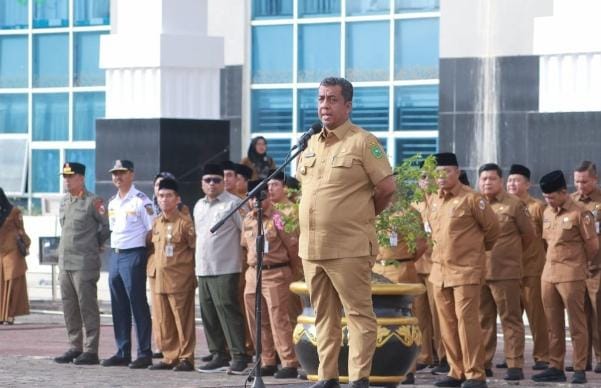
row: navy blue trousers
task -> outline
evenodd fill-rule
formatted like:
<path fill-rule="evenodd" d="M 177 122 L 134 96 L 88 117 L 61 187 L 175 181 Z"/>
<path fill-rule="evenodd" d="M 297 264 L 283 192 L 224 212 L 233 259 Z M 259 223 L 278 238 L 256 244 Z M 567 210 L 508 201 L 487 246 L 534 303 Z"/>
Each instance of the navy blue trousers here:
<path fill-rule="evenodd" d="M 132 314 L 135 324 L 137 339 L 137 357 L 152 357 L 151 344 L 151 318 L 146 293 L 146 276 L 147 254 L 146 248 L 143 247 L 117 253 L 113 251 L 111 254 L 109 270 L 109 282 L 115 339 L 118 350 L 117 355 L 126 358 L 131 358 L 131 348 Z"/>

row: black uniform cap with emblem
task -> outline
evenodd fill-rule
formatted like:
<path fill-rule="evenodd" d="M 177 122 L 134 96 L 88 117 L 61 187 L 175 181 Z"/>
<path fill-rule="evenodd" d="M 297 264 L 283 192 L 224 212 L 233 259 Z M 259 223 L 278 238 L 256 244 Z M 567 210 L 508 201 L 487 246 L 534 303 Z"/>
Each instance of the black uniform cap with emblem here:
<path fill-rule="evenodd" d="M 116 160 L 114 166 L 109 171 L 109 173 L 111 173 L 119 171 L 134 171 L 134 164 L 132 161 L 128 160 L 118 160 L 120 159 Z"/>
<path fill-rule="evenodd" d="M 206 175 L 218 175 L 222 177 L 224 176 L 224 169 L 221 165 L 217 164 L 208 164 L 204 166 L 203 172 L 203 176 Z"/>
<path fill-rule="evenodd" d="M 85 172 L 86 168 L 84 164 L 73 162 L 67 162 L 63 164 L 63 166 L 60 175 L 67 176 L 78 174 L 84 176 L 85 176 Z"/>
<path fill-rule="evenodd" d="M 438 153 L 434 154 L 434 156 L 436 160 L 437 166 L 454 166 L 459 167 L 458 163 L 455 153 L 445 152 L 443 153 Z"/>
<path fill-rule="evenodd" d="M 548 194 L 556 192 L 567 188 L 566 180 L 562 171 L 560 170 L 555 170 L 543 176 L 540 180 L 540 188 L 543 193 Z"/>
<path fill-rule="evenodd" d="M 221 162 L 221 167 L 222 165 L 224 172 L 225 170 L 232 171 L 236 172 L 236 164 L 229 160 L 228 160 Z"/>
<path fill-rule="evenodd" d="M 253 174 L 253 170 L 249 167 L 245 165 L 241 164 L 236 164 L 236 173 L 242 175 L 246 180 L 250 180 L 251 179 Z"/>
<path fill-rule="evenodd" d="M 159 191 L 162 189 L 166 189 L 175 191 L 177 194 L 178 190 L 178 184 L 176 180 L 169 178 L 163 178 L 159 183 Z"/>
<path fill-rule="evenodd" d="M 530 180 L 531 176 L 531 174 L 530 170 L 526 167 L 522 165 L 518 164 L 512 164 L 509 171 L 509 175 L 518 174 L 523 176 L 529 180 Z"/>

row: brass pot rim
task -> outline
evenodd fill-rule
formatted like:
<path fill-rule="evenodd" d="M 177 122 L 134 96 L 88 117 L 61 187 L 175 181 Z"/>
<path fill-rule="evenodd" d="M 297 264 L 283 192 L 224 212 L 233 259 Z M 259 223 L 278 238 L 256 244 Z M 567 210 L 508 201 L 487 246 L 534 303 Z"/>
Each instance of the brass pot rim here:
<path fill-rule="evenodd" d="M 393 283 L 389 284 L 375 283 L 371 284 L 372 295 L 404 295 L 413 296 L 420 295 L 426 292 L 426 287 L 420 283 Z M 308 295 L 308 287 L 305 281 L 297 281 L 290 284 L 290 290 L 296 294 L 301 295 Z"/>

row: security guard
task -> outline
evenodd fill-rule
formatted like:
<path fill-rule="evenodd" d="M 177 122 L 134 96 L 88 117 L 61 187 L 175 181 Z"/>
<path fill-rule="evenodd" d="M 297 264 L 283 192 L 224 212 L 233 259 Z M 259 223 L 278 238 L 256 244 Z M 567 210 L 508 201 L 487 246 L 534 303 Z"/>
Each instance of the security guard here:
<path fill-rule="evenodd" d="M 497 314 L 499 315 L 503 332 L 505 357 L 508 367 L 504 379 L 511 381 L 523 379 L 523 359 L 525 336 L 520 299 L 520 283 L 522 276 L 522 253 L 535 238 L 535 233 L 525 204 L 518 198 L 505 192 L 503 186 L 502 171 L 497 164 L 489 163 L 479 167 L 479 188 L 498 218 L 500 229 L 500 234 L 492 250 L 486 252 L 485 281 L 482 288 L 480 303 L 480 319 L 484 340 L 484 365 L 487 376 L 492 377 L 492 364 L 497 342 Z"/>
<path fill-rule="evenodd" d="M 102 362 L 103 366 L 128 366 L 133 369 L 146 368 L 152 364 L 151 337 L 151 317 L 146 295 L 146 280 L 147 260 L 146 237 L 152 226 L 155 214 L 152 202 L 145 194 L 135 188 L 133 184 L 134 174 L 134 163 L 128 160 L 116 160 L 111 171 L 113 183 L 119 191 L 110 199 L 108 208 L 111 233 L 111 253 L 109 269 L 109 282 L 115 339 L 118 350 L 116 354 Z M 131 345 L 132 313 L 135 324 L 138 348 L 136 361 L 131 362 Z"/>
<path fill-rule="evenodd" d="M 439 188 L 438 193 L 429 197 L 428 210 L 428 222 L 432 231 L 433 247 L 430 280 L 434 285 L 434 292 L 440 323 L 441 334 L 450 368 L 448 377 L 435 383 L 438 387 L 455 387 L 462 386 L 466 388 L 486 387 L 482 349 L 482 333 L 479 321 L 479 311 L 481 284 L 484 278 L 485 264 L 484 251 L 491 250 L 499 235 L 499 226 L 497 218 L 490 206 L 482 196 L 459 182 L 459 170 L 456 156 L 452 153 L 440 153 L 435 155 L 437 162 L 437 169 L 442 175 L 437 181 Z"/>
<path fill-rule="evenodd" d="M 54 359 L 56 363 L 99 364 L 98 349 L 100 330 L 100 320 L 97 293 L 97 283 L 100 272 L 100 252 L 110 234 L 104 201 L 85 188 L 85 165 L 73 162 L 68 162 L 63 165 L 62 171 L 64 186 L 67 192 L 60 203 L 59 217 L 62 229 L 59 250 L 60 285 L 64 317 L 71 349 L 64 354 Z"/>
<path fill-rule="evenodd" d="M 546 205 L 542 202 L 529 195 L 528 190 L 530 186 L 530 170 L 523 165 L 513 164 L 510 169 L 507 181 L 507 192 L 519 197 L 526 205 L 537 236 L 523 253 L 523 268 L 521 286 L 521 296 L 522 308 L 526 313 L 533 339 L 533 355 L 534 361 L 533 370 L 543 370 L 548 367 L 549 353 L 548 330 L 542 302 L 541 289 L 541 276 L 545 260 L 545 249 L 542 235 L 543 213 Z"/>
<path fill-rule="evenodd" d="M 153 370 L 170 369 L 177 371 L 194 371 L 195 325 L 195 306 L 194 299 L 196 284 L 194 250 L 196 237 L 193 223 L 189 215 L 182 214 L 177 207 L 180 202 L 177 182 L 169 178 L 164 178 L 159 182 L 158 201 L 161 211 L 160 216 L 154 220 L 152 232 L 149 237 L 156 269 L 153 292 L 158 314 L 155 322 L 163 355 L 162 361 L 149 367 Z"/>
<path fill-rule="evenodd" d="M 567 311 L 573 348 L 574 372 L 571 383 L 586 383 L 585 369 L 587 357 L 588 334 L 585 309 L 586 281 L 590 266 L 599 250 L 599 242 L 596 235 L 593 215 L 572 200 L 567 191 L 566 181 L 562 172 L 557 170 L 544 175 L 540 181 L 540 187 L 548 207 L 544 210 L 543 229 L 543 237 L 547 244 L 546 260 L 542 276 L 542 292 L 543 304 L 549 328 L 550 367 L 544 371 L 531 377 L 536 382 L 567 381 L 563 370 L 565 354 L 565 309 Z"/>
<path fill-rule="evenodd" d="M 589 270 L 591 275 L 586 281 L 587 291 L 585 305 L 588 320 L 589 336 L 589 341 L 587 363 L 586 370 L 592 370 L 592 350 L 594 349 L 595 357 L 597 362 L 594 369 L 595 373 L 601 373 L 601 252 L 599 252 L 591 263 Z M 598 178 L 596 165 L 589 161 L 584 161 L 574 170 L 574 181 L 577 191 L 572 194 L 572 199 L 579 204 L 583 206 L 592 213 L 595 219 L 595 227 L 597 235 L 601 240 L 601 233 L 600 229 L 601 219 L 601 191 L 598 186 Z"/>
<path fill-rule="evenodd" d="M 310 138 L 307 148 L 300 157 L 297 173 L 303 188 L 299 212 L 300 235 L 299 250 L 312 304 L 316 312 L 316 326 L 318 338 L 319 370 L 319 382 L 312 387 L 321 388 L 338 387 L 338 363 L 342 337 L 340 312 L 343 307 L 348 320 L 349 338 L 348 370 L 351 387 L 367 387 L 375 345 L 377 327 L 371 299 L 371 268 L 378 250 L 374 219 L 389 203 L 395 189 L 391 166 L 376 137 L 351 123 L 349 119 L 352 108 L 353 86 L 347 79 L 330 77 L 320 83 L 318 95 L 318 113 L 324 127 L 320 134 Z"/>

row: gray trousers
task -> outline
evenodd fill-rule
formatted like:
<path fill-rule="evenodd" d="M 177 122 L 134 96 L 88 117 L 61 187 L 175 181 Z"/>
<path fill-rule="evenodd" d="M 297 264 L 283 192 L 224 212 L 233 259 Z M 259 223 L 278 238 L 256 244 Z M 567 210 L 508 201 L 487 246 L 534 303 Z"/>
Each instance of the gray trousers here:
<path fill-rule="evenodd" d="M 99 279 L 99 270 L 92 270 L 70 271 L 61 270 L 60 275 L 60 284 L 64 316 L 70 348 L 74 350 L 98 354 L 98 350 L 100 330 L 100 320 L 97 293 L 97 283 Z"/>

